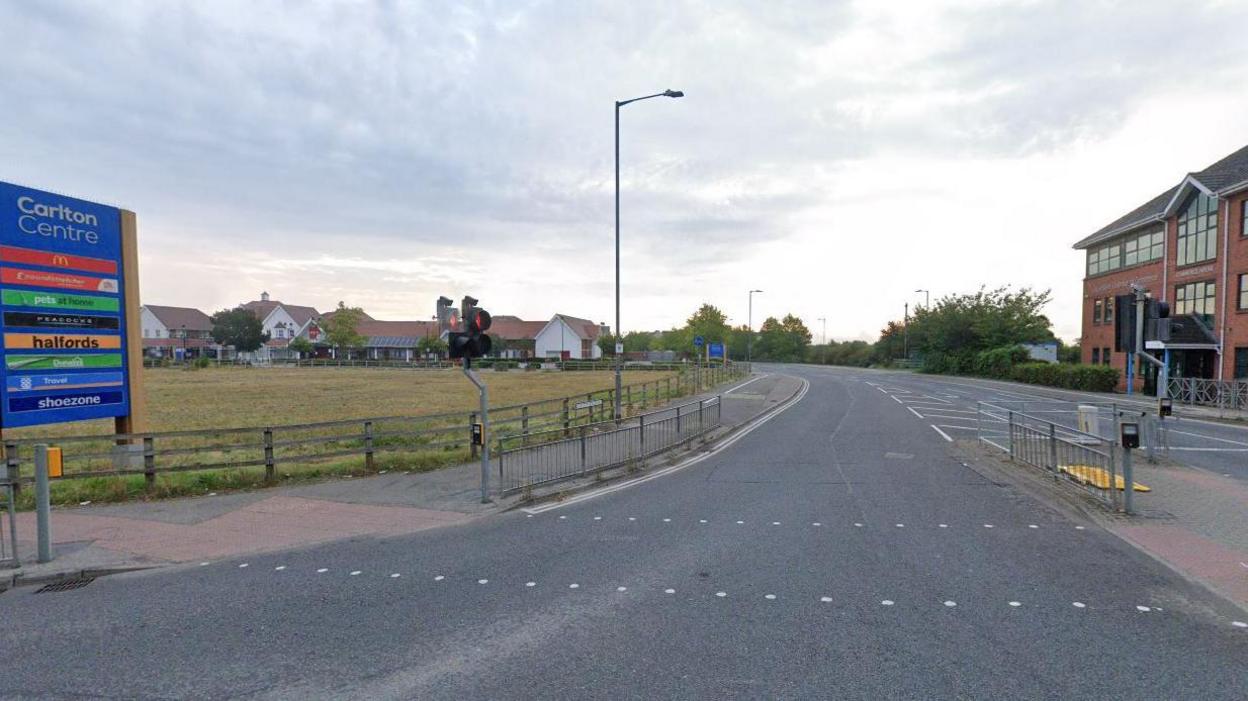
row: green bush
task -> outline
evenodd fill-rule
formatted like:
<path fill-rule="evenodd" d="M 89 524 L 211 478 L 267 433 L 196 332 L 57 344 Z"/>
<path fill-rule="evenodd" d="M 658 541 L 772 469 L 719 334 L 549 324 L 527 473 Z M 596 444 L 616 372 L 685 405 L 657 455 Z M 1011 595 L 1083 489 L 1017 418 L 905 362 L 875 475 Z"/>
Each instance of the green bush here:
<path fill-rule="evenodd" d="M 1085 391 L 1102 392 L 1113 392 L 1118 382 L 1120 372 L 1112 367 L 1101 365 L 1062 364 L 1039 362 L 1029 362 L 1013 366 L 1008 378 L 1019 382 Z"/>
<path fill-rule="evenodd" d="M 204 357 L 196 358 L 193 364 L 195 368 L 201 369 L 208 368 L 211 364 L 211 359 Z"/>
<path fill-rule="evenodd" d="M 1000 379 L 1010 378 L 1012 368 L 1017 365 L 1028 362 L 1030 356 L 1025 348 L 1018 346 L 1008 346 L 982 351 L 975 356 L 974 371 L 976 375 Z"/>

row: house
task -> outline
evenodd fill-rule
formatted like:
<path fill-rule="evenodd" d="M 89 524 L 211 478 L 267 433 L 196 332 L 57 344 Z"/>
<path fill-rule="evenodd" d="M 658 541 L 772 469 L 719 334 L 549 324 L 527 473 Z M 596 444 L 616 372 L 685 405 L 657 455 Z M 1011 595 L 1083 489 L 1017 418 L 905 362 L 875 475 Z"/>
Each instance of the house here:
<path fill-rule="evenodd" d="M 493 316 L 491 325 L 487 333 L 496 339 L 496 345 L 490 354 L 500 358 L 523 359 L 535 357 L 536 340 L 539 333 L 548 325 L 548 321 L 526 321 L 510 315 Z"/>
<path fill-rule="evenodd" d="M 212 324 L 210 317 L 200 310 L 192 308 L 151 305 L 141 305 L 140 312 L 144 353 L 152 357 L 176 357 L 184 352 L 187 357 L 216 357 L 217 347 L 211 338 Z"/>
<path fill-rule="evenodd" d="M 1112 365 L 1122 371 L 1120 385 L 1125 385 L 1126 354 L 1114 351 L 1115 296 L 1131 294 L 1133 285 L 1147 290 L 1154 299 L 1169 303 L 1172 315 L 1166 341 L 1150 341 L 1150 352 L 1164 358 L 1170 376 L 1224 380 L 1248 378 L 1248 259 L 1248 145 L 1200 171 L 1186 174 L 1178 183 L 1074 244 L 1074 249 L 1086 251 L 1081 342 L 1084 363 Z M 1150 363 L 1141 363 L 1144 377 L 1136 379 L 1136 387 L 1142 389 L 1156 381 L 1157 371 Z"/>
<path fill-rule="evenodd" d="M 261 322 L 264 331 L 269 334 L 270 340 L 259 350 L 252 354 L 255 360 L 265 361 L 274 359 L 293 358 L 296 354 L 288 349 L 288 345 L 308 323 L 320 316 L 315 307 L 294 305 L 272 300 L 268 292 L 262 292 L 259 300 L 243 303 L 239 306 L 252 312 Z"/>
<path fill-rule="evenodd" d="M 418 345 L 421 339 L 427 337 L 438 338 L 438 324 L 434 321 L 391 321 L 368 318 L 357 325 L 356 331 L 367 339 L 362 350 L 353 352 L 353 355 L 375 360 L 393 360 L 410 361 L 420 359 Z"/>
<path fill-rule="evenodd" d="M 534 355 L 540 358 L 586 359 L 598 359 L 602 357 L 602 351 L 598 344 L 599 337 L 610 333 L 609 327 L 589 320 L 557 313 L 535 336 Z"/>

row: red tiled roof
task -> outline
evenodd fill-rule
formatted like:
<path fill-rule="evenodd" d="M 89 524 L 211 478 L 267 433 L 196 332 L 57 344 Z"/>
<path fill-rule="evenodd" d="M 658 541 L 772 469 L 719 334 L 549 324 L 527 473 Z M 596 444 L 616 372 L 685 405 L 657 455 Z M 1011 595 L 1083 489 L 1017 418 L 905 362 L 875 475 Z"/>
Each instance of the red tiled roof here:
<path fill-rule="evenodd" d="M 535 339 L 537 335 L 549 322 L 543 321 L 525 321 L 513 316 L 494 316 L 489 331 L 489 335 L 495 335 L 505 340 L 528 340 Z"/>
<path fill-rule="evenodd" d="M 148 304 L 142 306 L 149 311 L 169 330 L 179 330 L 183 327 L 189 331 L 211 331 L 212 323 L 208 315 L 198 309 L 178 307 L 152 305 Z"/>
<path fill-rule="evenodd" d="M 430 321 L 397 321 L 375 320 L 370 318 L 359 323 L 356 329 L 357 333 L 367 337 L 397 337 L 416 338 L 438 335 L 438 327 L 436 322 Z"/>
<path fill-rule="evenodd" d="M 279 301 L 267 300 L 257 300 L 245 303 L 240 306 L 253 312 L 262 322 L 276 308 L 280 306 L 288 313 L 295 322 L 297 326 L 301 326 L 309 320 L 321 316 L 314 307 L 285 304 Z"/>
<path fill-rule="evenodd" d="M 598 323 L 585 319 L 573 317 L 559 313 L 557 316 L 563 319 L 565 323 L 583 339 L 595 340 L 600 336 L 601 328 Z"/>

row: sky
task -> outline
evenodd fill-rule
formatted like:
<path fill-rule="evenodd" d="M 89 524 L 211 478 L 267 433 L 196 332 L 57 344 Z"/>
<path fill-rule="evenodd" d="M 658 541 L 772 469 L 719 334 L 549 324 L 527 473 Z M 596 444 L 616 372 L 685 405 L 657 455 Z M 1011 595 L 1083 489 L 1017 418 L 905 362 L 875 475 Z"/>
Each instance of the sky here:
<path fill-rule="evenodd" d="M 1049 315 L 1060 338 L 1078 338 L 1083 256 L 1071 244 L 1248 141 L 1248 2 L 763 1 L 247 2 L 39 2 L 0 0 L 0 179 L 124 207 L 138 213 L 142 301 L 216 311 L 270 293 L 274 299 L 330 310 L 340 300 L 384 319 L 430 319 L 436 297 L 474 295 L 490 312 L 543 320 L 558 312 L 614 324 L 613 102 L 677 88 L 687 97 L 650 99 L 621 108 L 622 329 L 678 327 L 704 301 L 722 308 L 734 325 L 746 323 L 751 288 L 755 328 L 766 316 L 799 315 L 819 340 L 829 339 L 871 339 L 905 307 L 953 293 L 1006 285 L 1053 290 Z"/>

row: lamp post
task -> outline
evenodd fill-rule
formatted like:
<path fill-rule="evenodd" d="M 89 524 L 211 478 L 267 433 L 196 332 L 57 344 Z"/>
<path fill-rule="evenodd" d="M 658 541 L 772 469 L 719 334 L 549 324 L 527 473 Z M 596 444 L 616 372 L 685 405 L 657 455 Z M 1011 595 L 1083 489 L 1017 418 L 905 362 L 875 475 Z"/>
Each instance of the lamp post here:
<path fill-rule="evenodd" d="M 816 319 L 822 322 L 822 345 L 827 345 L 826 328 L 826 318 L 822 317 Z"/>
<path fill-rule="evenodd" d="M 183 352 L 182 361 L 187 363 L 187 332 L 185 324 L 181 325 L 181 332 L 182 348 Z"/>
<path fill-rule="evenodd" d="M 915 289 L 915 293 L 922 292 L 925 294 L 925 300 L 924 309 L 928 309 L 930 306 L 930 290 L 922 289 Z"/>
<path fill-rule="evenodd" d="M 618 340 L 623 338 L 620 317 L 620 169 L 619 153 L 620 131 L 620 108 L 625 105 L 642 100 L 659 97 L 681 98 L 685 94 L 681 91 L 668 89 L 660 93 L 615 102 L 615 313 L 615 334 Z M 622 378 L 622 366 L 623 354 L 616 352 L 615 360 L 614 418 L 622 419 L 621 402 Z"/>
<path fill-rule="evenodd" d="M 749 302 L 747 324 L 748 328 L 747 343 L 747 363 L 752 361 L 752 340 L 753 336 L 752 321 L 752 295 L 755 293 L 761 293 L 764 291 L 757 289 L 753 289 L 749 291 Z"/>

